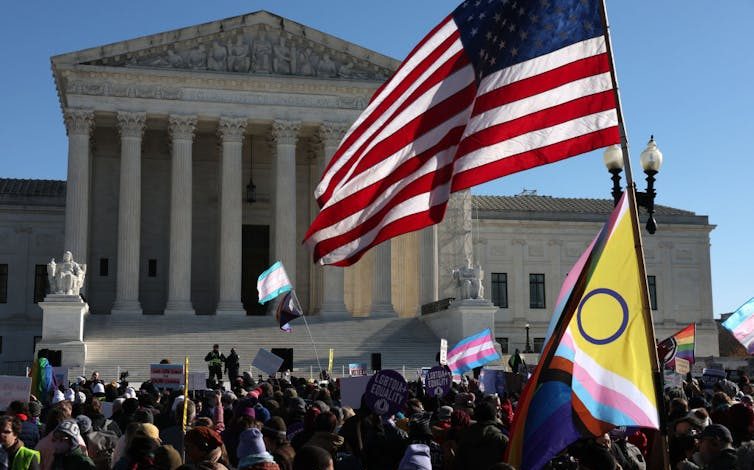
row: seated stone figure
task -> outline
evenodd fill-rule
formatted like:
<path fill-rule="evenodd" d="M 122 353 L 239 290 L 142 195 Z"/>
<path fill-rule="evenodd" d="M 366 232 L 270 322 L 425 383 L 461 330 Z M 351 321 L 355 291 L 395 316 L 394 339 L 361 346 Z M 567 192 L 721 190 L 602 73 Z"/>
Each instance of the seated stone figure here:
<path fill-rule="evenodd" d="M 50 292 L 54 294 L 79 295 L 80 290 L 83 286 L 86 272 L 86 264 L 79 264 L 74 261 L 70 251 L 66 251 L 63 256 L 62 263 L 56 263 L 54 258 L 48 265 L 48 275 L 50 286 Z"/>

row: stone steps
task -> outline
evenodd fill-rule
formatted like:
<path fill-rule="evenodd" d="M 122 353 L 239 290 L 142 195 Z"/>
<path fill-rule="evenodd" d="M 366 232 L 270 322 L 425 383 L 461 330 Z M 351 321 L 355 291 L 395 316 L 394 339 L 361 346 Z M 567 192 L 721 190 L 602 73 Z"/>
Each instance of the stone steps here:
<path fill-rule="evenodd" d="M 293 321 L 293 333 L 281 332 L 273 317 L 190 316 L 184 317 L 177 316 L 149 315 L 117 317 L 110 315 L 91 315 L 86 318 L 85 337 L 87 348 L 86 371 L 98 370 L 105 379 L 116 378 L 118 371 L 129 370 L 130 381 L 139 382 L 148 378 L 148 365 L 169 357 L 172 363 L 182 362 L 185 356 L 189 356 L 191 371 L 207 371 L 203 359 L 214 343 L 219 343 L 226 356 L 232 346 L 241 357 L 241 369 L 247 371 L 259 348 L 294 348 L 294 373 L 308 377 L 310 369 L 316 374 L 319 369 L 311 342 L 302 318 Z M 322 368 L 327 366 L 329 348 L 335 348 L 334 372 L 337 377 L 352 362 L 364 362 L 370 365 L 371 353 L 382 352 L 382 367 L 402 371 L 404 367 L 409 378 L 414 378 L 416 369 L 425 366 L 433 366 L 440 340 L 418 319 L 393 317 L 326 319 L 317 316 L 308 318 L 311 333 L 316 344 Z M 86 372 L 72 370 L 71 375 Z"/>

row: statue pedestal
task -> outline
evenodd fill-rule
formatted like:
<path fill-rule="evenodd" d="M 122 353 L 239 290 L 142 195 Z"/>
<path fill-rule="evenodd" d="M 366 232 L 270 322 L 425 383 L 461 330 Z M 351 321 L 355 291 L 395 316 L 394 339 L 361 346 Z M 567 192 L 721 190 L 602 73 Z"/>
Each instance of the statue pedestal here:
<path fill-rule="evenodd" d="M 82 301 L 80 295 L 50 294 L 45 297 L 44 301 L 38 304 L 43 310 L 42 333 L 42 340 L 36 345 L 36 350 L 45 349 L 62 350 L 62 364 L 70 366 L 84 366 L 86 357 L 86 346 L 83 341 L 84 319 L 89 310 L 88 304 Z"/>
<path fill-rule="evenodd" d="M 495 335 L 495 313 L 498 309 L 490 301 L 483 299 L 466 299 L 451 302 L 448 309 L 419 317 L 438 337 L 447 339 L 449 350 L 462 339 L 488 328 L 492 331 L 493 339 Z"/>

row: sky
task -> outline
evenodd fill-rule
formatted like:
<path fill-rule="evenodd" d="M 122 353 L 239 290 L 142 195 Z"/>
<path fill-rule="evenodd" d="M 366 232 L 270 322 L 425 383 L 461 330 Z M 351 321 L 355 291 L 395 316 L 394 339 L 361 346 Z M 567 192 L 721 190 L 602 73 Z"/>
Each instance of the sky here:
<path fill-rule="evenodd" d="M 617 74 L 635 175 L 640 190 L 645 189 L 638 156 L 652 133 L 665 158 L 656 182 L 657 203 L 705 214 L 716 228 L 710 233 L 714 314 L 731 312 L 754 295 L 752 233 L 754 229 L 754 199 L 750 194 L 753 166 L 751 139 L 754 135 L 754 96 L 751 85 L 754 74 L 754 55 L 750 51 L 754 0 L 728 0 L 723 9 L 713 2 L 672 0 L 660 1 L 639 0 L 607 2 Z M 457 6 L 457 0 L 382 0 L 376 3 L 357 0 L 233 0 L 131 0 L 124 2 L 93 0 L 7 2 L 0 17 L 0 35 L 4 64 L 0 77 L 0 177 L 51 179 L 66 179 L 67 139 L 49 62 L 51 56 L 261 10 L 266 10 L 400 60 L 431 29 Z M 598 151 L 511 176 L 475 188 L 474 194 L 512 195 L 533 188 L 542 196 L 610 198 L 611 181 Z"/>

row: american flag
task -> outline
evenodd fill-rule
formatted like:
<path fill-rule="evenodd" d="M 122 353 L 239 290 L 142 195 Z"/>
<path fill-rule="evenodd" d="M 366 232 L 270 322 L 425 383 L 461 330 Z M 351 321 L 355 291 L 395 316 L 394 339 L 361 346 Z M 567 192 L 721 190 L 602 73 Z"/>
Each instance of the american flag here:
<path fill-rule="evenodd" d="M 351 127 L 327 167 L 315 192 L 321 209 L 304 238 L 316 261 L 342 266 L 353 264 L 370 248 L 387 239 L 441 222 L 450 194 L 502 176 L 552 162 L 620 142 L 616 101 L 601 11 L 601 0 L 470 0 L 463 3 L 428 34 L 408 56 L 393 76 L 376 92 L 367 108 Z"/>

